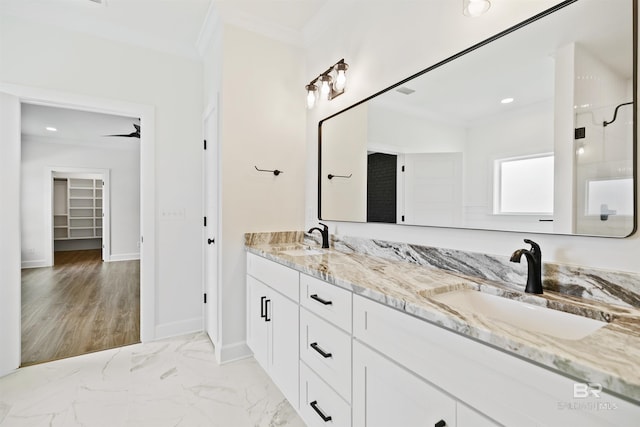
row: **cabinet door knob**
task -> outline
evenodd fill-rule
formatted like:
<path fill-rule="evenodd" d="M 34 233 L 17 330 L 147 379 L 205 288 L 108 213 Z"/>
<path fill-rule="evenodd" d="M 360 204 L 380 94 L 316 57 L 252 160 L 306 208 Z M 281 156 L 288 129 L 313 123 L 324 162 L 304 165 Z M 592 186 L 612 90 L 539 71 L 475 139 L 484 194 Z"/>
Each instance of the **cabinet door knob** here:
<path fill-rule="evenodd" d="M 313 402 L 308 403 L 321 418 L 324 422 L 327 422 L 332 420 L 332 417 L 330 416 L 325 415 L 319 407 L 318 408 L 317 401 L 313 401 Z"/>
<path fill-rule="evenodd" d="M 321 355 L 325 358 L 330 358 L 332 357 L 332 353 L 328 353 L 324 351 L 319 347 L 317 342 L 313 342 L 315 343 L 311 343 L 310 346 L 312 348 Z"/>
<path fill-rule="evenodd" d="M 446 426 L 446 422 L 443 420 L 441 420 L 436 423 L 435 423 L 434 427 L 444 427 Z"/>
<path fill-rule="evenodd" d="M 332 303 L 332 301 L 325 300 L 321 298 L 316 294 L 312 294 L 314 295 L 310 295 L 310 298 L 324 305 L 331 305 Z"/>

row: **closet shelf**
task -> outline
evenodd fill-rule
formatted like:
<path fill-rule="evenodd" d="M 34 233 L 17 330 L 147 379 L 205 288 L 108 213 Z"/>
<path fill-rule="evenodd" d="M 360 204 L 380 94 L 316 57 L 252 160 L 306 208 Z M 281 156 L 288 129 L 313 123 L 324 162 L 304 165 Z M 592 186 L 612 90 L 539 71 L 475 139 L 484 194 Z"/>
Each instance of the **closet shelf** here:
<path fill-rule="evenodd" d="M 102 238 L 102 198 L 103 184 L 101 179 L 91 179 L 69 178 L 62 186 L 56 187 L 60 193 L 54 193 L 54 199 L 59 201 L 56 205 L 59 213 L 62 209 L 67 209 L 67 213 L 54 214 L 54 240 L 98 239 Z"/>

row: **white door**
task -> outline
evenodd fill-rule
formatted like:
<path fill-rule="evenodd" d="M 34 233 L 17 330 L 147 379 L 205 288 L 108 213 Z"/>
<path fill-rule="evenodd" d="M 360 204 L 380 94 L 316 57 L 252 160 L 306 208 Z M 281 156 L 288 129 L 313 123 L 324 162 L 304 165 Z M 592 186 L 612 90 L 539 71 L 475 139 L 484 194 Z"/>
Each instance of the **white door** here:
<path fill-rule="evenodd" d="M 7 374 L 20 366 L 20 347 L 21 265 L 20 212 L 20 133 L 21 129 L 20 120 L 20 102 L 17 97 L 0 92 L 0 183 L 0 199 L 4 203 L 4 208 L 0 210 L 0 347 L 0 377 Z"/>
<path fill-rule="evenodd" d="M 204 209 L 204 290 L 206 301 L 204 307 L 205 329 L 214 345 L 219 344 L 218 321 L 218 254 L 216 241 L 218 233 L 218 175 L 217 130 L 217 118 L 216 109 L 206 116 L 204 123 L 204 135 L 205 139 L 203 155 L 204 199 L 203 203 Z"/>
<path fill-rule="evenodd" d="M 404 223 L 415 225 L 450 226 L 460 226 L 462 215 L 462 153 L 425 153 L 423 154 L 405 154 L 404 189 L 403 193 L 404 203 Z"/>

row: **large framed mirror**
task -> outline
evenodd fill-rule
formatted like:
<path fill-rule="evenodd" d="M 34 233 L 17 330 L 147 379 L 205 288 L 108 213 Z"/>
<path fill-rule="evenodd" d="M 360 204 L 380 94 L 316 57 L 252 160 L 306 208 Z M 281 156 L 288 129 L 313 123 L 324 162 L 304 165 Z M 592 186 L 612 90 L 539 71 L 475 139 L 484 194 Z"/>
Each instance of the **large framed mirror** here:
<path fill-rule="evenodd" d="M 635 203 L 637 182 L 636 153 L 637 41 L 637 0 L 569 0 L 408 78 L 319 122 L 318 218 L 324 220 L 392 223 L 396 224 L 617 237 L 625 237 L 635 233 L 637 210 Z"/>

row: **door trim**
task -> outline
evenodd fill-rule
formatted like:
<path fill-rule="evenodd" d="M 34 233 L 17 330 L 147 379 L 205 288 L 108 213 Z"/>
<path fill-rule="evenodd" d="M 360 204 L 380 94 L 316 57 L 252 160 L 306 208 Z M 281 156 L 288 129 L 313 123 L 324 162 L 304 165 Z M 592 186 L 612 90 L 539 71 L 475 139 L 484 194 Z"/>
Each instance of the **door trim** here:
<path fill-rule="evenodd" d="M 155 339 L 156 311 L 156 217 L 155 206 L 156 202 L 155 165 L 155 109 L 153 105 L 140 104 L 79 94 L 6 83 L 0 83 L 0 91 L 16 96 L 21 102 L 66 108 L 71 108 L 100 113 L 139 117 L 144 130 L 140 137 L 140 226 L 141 234 L 144 238 L 140 246 L 140 338 L 143 343 Z M 8 287 L 20 289 L 20 280 L 15 283 L 5 283 Z M 22 248 L 18 247 L 14 249 L 20 254 Z M 19 230 L 19 221 L 14 226 Z M 12 329 L 14 325 L 6 325 Z M 12 184 L 18 186 L 20 182 Z"/>

